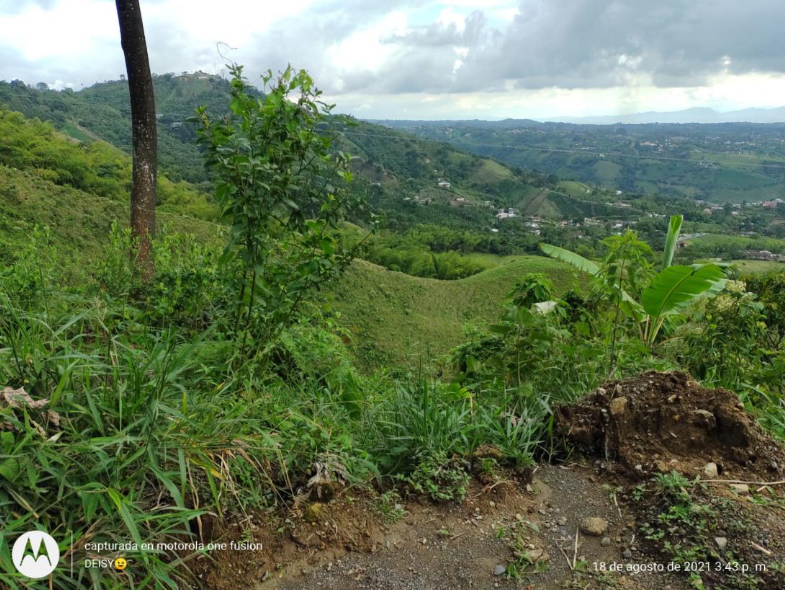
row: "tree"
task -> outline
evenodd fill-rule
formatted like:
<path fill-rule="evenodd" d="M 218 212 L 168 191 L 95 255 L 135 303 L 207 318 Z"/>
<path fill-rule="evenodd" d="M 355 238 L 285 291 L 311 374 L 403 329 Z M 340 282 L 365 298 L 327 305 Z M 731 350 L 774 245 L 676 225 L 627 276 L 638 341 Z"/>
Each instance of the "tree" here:
<path fill-rule="evenodd" d="M 138 0 L 116 0 L 123 53 L 125 58 L 130 96 L 132 127 L 133 163 L 131 198 L 131 230 L 135 245 L 133 254 L 138 271 L 144 280 L 148 280 L 153 272 L 152 238 L 155 232 L 155 215 L 157 168 L 157 127 L 153 85 L 148 58 L 141 9 Z"/>
<path fill-rule="evenodd" d="M 238 261 L 238 303 L 234 329 L 240 344 L 238 360 L 247 361 L 246 349 L 267 359 L 280 333 L 292 323 L 309 295 L 346 267 L 355 251 L 344 248 L 337 230 L 347 211 L 360 205 L 359 197 L 345 189 L 351 177 L 349 156 L 334 148 L 333 143 L 342 127 L 340 117 L 330 115 L 332 107 L 319 100 L 321 94 L 305 70 L 296 71 L 289 66 L 276 80 L 269 69 L 262 77 L 264 94 L 261 98 L 242 76 L 242 66 L 232 64 L 230 115 L 216 119 L 209 115 L 205 107 L 197 108 L 198 140 L 216 184 L 216 199 L 231 230 L 223 261 Z"/>

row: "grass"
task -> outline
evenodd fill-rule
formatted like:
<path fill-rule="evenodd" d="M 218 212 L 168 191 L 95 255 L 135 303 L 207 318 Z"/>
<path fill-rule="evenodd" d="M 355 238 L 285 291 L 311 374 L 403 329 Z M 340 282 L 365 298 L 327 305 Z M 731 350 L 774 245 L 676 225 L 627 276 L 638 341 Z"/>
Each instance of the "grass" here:
<path fill-rule="evenodd" d="M 0 262 L 4 260 L 3 251 L 12 252 L 24 244 L 35 226 L 49 226 L 54 243 L 60 251 L 74 253 L 89 260 L 98 258 L 107 242 L 113 220 L 119 220 L 122 225 L 128 225 L 129 209 L 127 202 L 100 197 L 68 186 L 62 186 L 41 178 L 34 173 L 0 166 Z M 199 241 L 212 241 L 219 235 L 220 225 L 158 208 L 156 212 L 158 227 L 169 226 L 173 231 L 194 234 Z"/>
<path fill-rule="evenodd" d="M 482 326 L 498 318 L 501 303 L 514 284 L 528 273 L 544 273 L 553 281 L 560 293 L 580 284 L 586 279 L 566 264 L 545 257 L 531 256 L 496 257 L 477 254 L 472 256 L 497 265 L 465 279 L 450 281 L 419 278 L 388 270 L 364 261 L 355 261 L 329 298 L 334 310 L 340 312 L 340 323 L 352 332 L 361 347 L 360 356 L 365 362 L 377 362 L 377 354 L 392 361 L 411 365 L 440 356 L 462 342 L 466 322 Z"/>
<path fill-rule="evenodd" d="M 481 161 L 481 165 L 473 172 L 472 179 L 474 182 L 487 183 L 497 182 L 512 177 L 512 172 L 506 167 L 492 160 L 483 158 Z"/>
<path fill-rule="evenodd" d="M 737 266 L 742 275 L 751 274 L 767 274 L 773 272 L 781 272 L 785 271 L 785 263 L 774 261 L 746 260 L 732 260 L 731 263 Z"/>
<path fill-rule="evenodd" d="M 558 183 L 558 188 L 570 196 L 577 197 L 585 197 L 587 193 L 591 188 L 587 185 L 581 182 L 569 180 L 563 180 Z"/>

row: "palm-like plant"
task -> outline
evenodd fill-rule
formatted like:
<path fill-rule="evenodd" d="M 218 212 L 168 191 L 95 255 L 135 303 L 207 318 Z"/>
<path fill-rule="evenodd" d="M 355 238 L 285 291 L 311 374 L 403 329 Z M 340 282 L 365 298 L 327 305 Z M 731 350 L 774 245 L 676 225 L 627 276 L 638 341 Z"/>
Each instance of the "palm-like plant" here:
<path fill-rule="evenodd" d="M 638 322 L 641 338 L 649 347 L 653 346 L 666 318 L 679 313 L 691 302 L 704 294 L 715 294 L 721 290 L 726 280 L 723 270 L 716 264 L 674 265 L 672 263 L 684 217 L 678 214 L 670 219 L 661 269 L 641 291 L 640 302 L 626 292 L 624 288 L 624 273 L 631 271 L 623 266 L 630 261 L 626 257 L 621 263 L 615 262 L 618 281 L 605 281 L 605 285 L 615 290 L 617 308 Z M 568 263 L 585 272 L 600 279 L 606 278 L 611 265 L 609 259 L 600 265 L 570 251 L 551 245 L 542 243 L 540 248 L 548 255 Z"/>

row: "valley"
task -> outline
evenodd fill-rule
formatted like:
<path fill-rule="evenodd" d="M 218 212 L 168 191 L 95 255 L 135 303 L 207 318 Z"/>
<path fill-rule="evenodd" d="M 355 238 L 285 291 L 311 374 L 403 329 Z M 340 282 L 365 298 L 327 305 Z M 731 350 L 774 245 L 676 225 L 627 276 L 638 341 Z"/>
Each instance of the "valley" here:
<path fill-rule="evenodd" d="M 680 126 L 685 141 L 675 141 L 671 126 L 537 124 L 529 121 L 367 122 L 319 110 L 304 72 L 260 90 L 235 79 L 188 72 L 154 76 L 160 155 L 151 277 L 140 275 L 129 220 L 132 167 L 128 83 L 108 80 L 74 93 L 0 81 L 0 514 L 10 535 L 38 525 L 74 542 L 62 554 L 76 557 L 75 572 L 50 577 L 51 587 L 288 588 L 716 588 L 777 590 L 783 568 L 783 441 L 785 437 L 785 230 L 776 125 Z M 104 554 L 129 560 L 126 568 L 89 569 L 87 542 L 171 542 L 176 541 L 255 543 L 251 553 L 228 549 Z M 0 584 L 11 589 L 27 587 L 6 560 L 0 560 Z M 692 562 L 711 564 L 705 573 L 682 569 Z M 290 92 L 312 107 L 304 117 Z"/>

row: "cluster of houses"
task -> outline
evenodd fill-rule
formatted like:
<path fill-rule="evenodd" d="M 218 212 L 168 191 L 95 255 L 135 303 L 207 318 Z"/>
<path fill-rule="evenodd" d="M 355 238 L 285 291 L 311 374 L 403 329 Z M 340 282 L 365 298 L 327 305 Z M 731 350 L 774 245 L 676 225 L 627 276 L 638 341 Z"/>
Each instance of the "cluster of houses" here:
<path fill-rule="evenodd" d="M 779 205 L 785 203 L 785 200 L 778 198 L 755 202 L 750 202 L 746 203 L 746 207 L 762 207 L 768 209 L 774 209 Z M 700 206 L 704 206 L 703 212 L 708 215 L 711 215 L 714 211 L 723 210 L 724 206 L 720 204 L 707 202 L 702 200 L 696 200 L 695 203 Z M 744 205 L 741 203 L 735 203 L 731 205 L 733 209 L 732 214 L 737 216 Z"/>
<path fill-rule="evenodd" d="M 744 254 L 745 259 L 753 260 L 774 261 L 785 262 L 785 255 L 780 254 L 776 254 L 770 251 L 766 250 L 746 250 Z"/>
<path fill-rule="evenodd" d="M 425 205 L 431 204 L 432 200 L 430 197 L 420 197 L 417 193 L 412 197 L 404 197 L 403 200 L 405 202 L 412 202 L 416 204 L 420 204 Z"/>
<path fill-rule="evenodd" d="M 513 208 L 509 208 L 505 211 L 504 209 L 500 209 L 495 216 L 499 220 L 517 217 L 519 213 L 517 209 Z"/>

